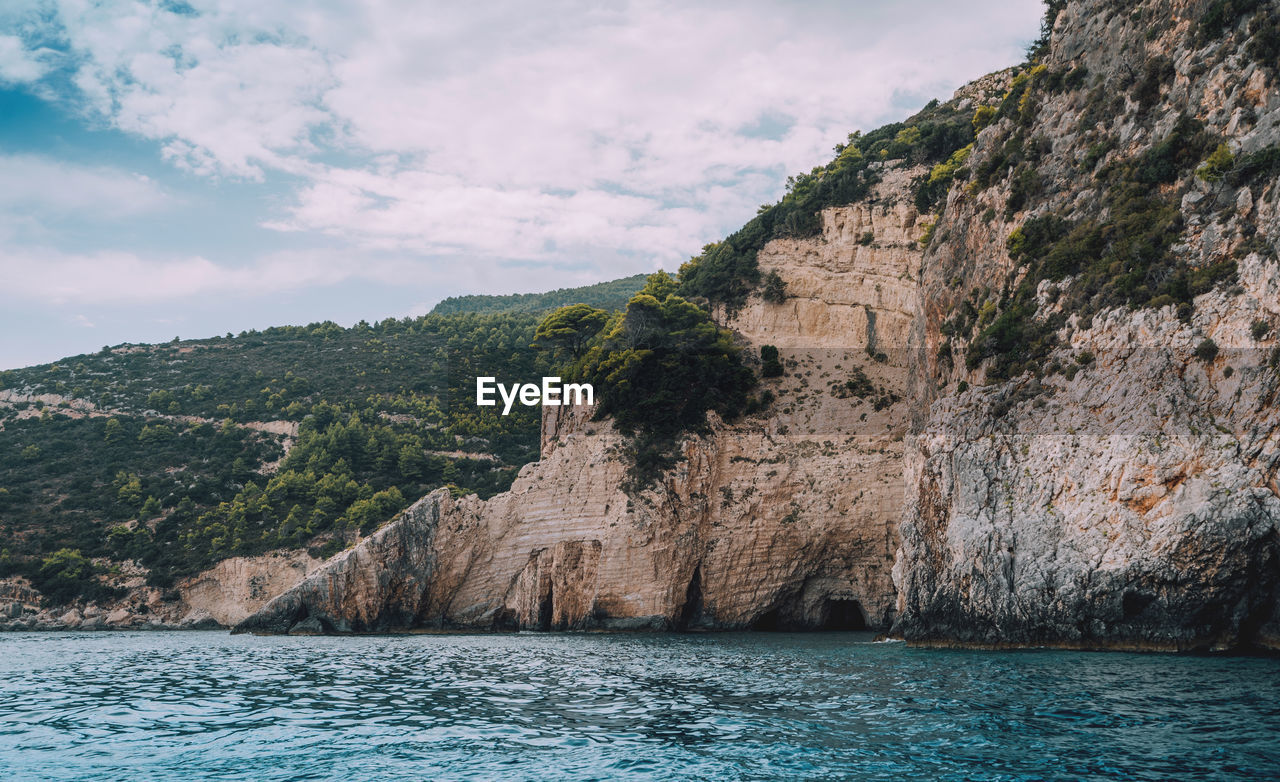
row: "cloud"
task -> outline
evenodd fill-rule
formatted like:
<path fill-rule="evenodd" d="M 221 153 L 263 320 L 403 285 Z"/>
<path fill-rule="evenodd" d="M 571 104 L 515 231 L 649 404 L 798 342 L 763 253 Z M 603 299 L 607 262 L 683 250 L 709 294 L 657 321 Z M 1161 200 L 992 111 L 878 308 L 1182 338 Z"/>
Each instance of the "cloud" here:
<path fill-rule="evenodd" d="M 462 258 L 476 279 L 510 281 L 511 261 L 528 261 L 573 274 L 584 268 L 604 276 L 676 264 L 753 215 L 758 204 L 777 200 L 785 176 L 828 160 L 832 146 L 854 128 L 868 129 L 990 70 L 1016 62 L 1042 11 L 1036 0 L 973 2 L 770 3 L 751 0 L 694 4 L 649 0 L 421 4 L 407 0 L 260 2 L 256 0 L 206 0 L 187 6 L 131 0 L 96 3 L 66 1 L 52 13 L 27 15 L 0 44 L 0 66 L 39 80 L 32 48 L 58 40 L 68 70 L 62 99 L 125 132 L 154 141 L 173 165 L 202 177 L 270 182 L 286 189 L 260 223 L 289 237 L 343 248 L 307 267 L 276 255 L 243 267 L 214 264 L 195 247 L 186 259 L 144 262 L 145 251 L 80 255 L 33 254 L 76 269 L 111 268 L 134 282 L 121 288 L 103 276 L 100 296 L 138 296 L 146 277 L 175 295 L 374 278 L 394 268 L 416 280 L 439 279 Z M 46 171 L 24 184 L 19 171 L 8 178 L 26 191 L 8 200 L 11 212 L 21 202 L 107 214 L 163 196 L 152 184 L 107 173 Z M 0 187 L 6 170 L 50 164 L 0 159 Z M 113 186 L 125 197 L 104 199 Z"/>
<path fill-rule="evenodd" d="M 85 220 L 113 219 L 152 212 L 172 206 L 174 200 L 159 184 L 147 177 L 112 167 L 79 165 L 39 155 L 0 155 L 0 215 L 72 215 Z"/>
<path fill-rule="evenodd" d="M 36 81 L 46 74 L 49 69 L 45 61 L 49 53 L 48 50 L 31 51 L 26 49 L 21 38 L 13 35 L 0 34 L 0 83 L 27 83 Z"/>
<path fill-rule="evenodd" d="M 130 252 L 63 253 L 51 248 L 31 248 L 6 256 L 0 270 L 0 287 L 8 297 L 20 299 L 34 299 L 56 304 L 91 302 L 98 303 L 117 303 L 166 301 L 200 296 L 205 297 L 229 293 L 268 295 L 290 288 L 338 282 L 351 274 L 326 264 L 307 263 L 301 258 L 285 256 L 265 258 L 257 263 L 239 268 L 220 265 L 202 257 L 146 259 Z"/>
<path fill-rule="evenodd" d="M 1016 57 L 1017 29 L 1034 29 L 1036 8 L 931 6 L 928 14 L 899 13 L 866 28 L 817 24 L 800 9 L 761 5 L 690 6 L 685 4 L 629 3 L 593 15 L 565 3 L 544 14 L 514 8 L 497 28 L 487 15 L 456 12 L 445 20 L 410 17 L 392 24 L 388 5 L 374 3 L 366 27 L 383 31 L 380 36 L 346 41 L 324 100 L 356 147 L 375 153 L 396 152 L 398 169 L 325 170 L 299 192 L 288 219 L 271 221 L 272 227 L 320 231 L 371 246 L 454 246 L 483 255 L 504 249 L 539 258 L 541 247 L 581 249 L 582 241 L 607 250 L 656 254 L 668 263 L 685 257 L 777 195 L 784 176 L 825 161 L 846 133 L 892 116 L 902 95 L 930 96 L 958 86 L 957 74 L 979 75 Z"/>
<path fill-rule="evenodd" d="M 458 285 L 487 288 L 496 282 L 492 268 L 482 267 L 458 269 L 440 259 L 428 260 L 400 255 L 365 255 L 353 263 L 350 253 L 337 250 L 283 251 L 267 254 L 247 264 L 232 266 L 215 263 L 203 257 L 145 257 L 129 252 L 107 251 L 87 253 L 68 253 L 45 247 L 8 250 L 0 259 L 0 300 L 66 305 L 91 304 L 130 305 L 198 301 L 204 304 L 223 296 L 239 299 L 269 298 L 299 289 L 333 287 L 359 282 L 399 287 L 420 286 L 429 290 Z M 497 278 L 510 285 L 545 285 L 545 269 L 504 267 Z M 567 269 L 557 277 L 568 285 L 585 284 L 596 279 L 597 269 Z"/>

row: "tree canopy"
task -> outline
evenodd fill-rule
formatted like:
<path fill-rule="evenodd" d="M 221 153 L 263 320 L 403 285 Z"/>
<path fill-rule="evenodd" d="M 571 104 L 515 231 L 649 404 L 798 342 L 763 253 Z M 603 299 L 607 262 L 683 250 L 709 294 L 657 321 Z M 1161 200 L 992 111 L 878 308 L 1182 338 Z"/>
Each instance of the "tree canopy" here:
<path fill-rule="evenodd" d="M 615 315 L 578 363 L 575 374 L 593 383 L 596 390 L 598 416 L 611 416 L 621 430 L 634 433 L 633 485 L 643 483 L 674 461 L 671 452 L 680 433 L 705 429 L 707 412 L 713 410 L 728 420 L 744 411 L 756 378 L 744 364 L 730 332 L 716 325 L 706 311 L 676 294 L 676 283 L 664 272 L 651 275 L 644 288 L 631 299 L 625 311 Z"/>
<path fill-rule="evenodd" d="M 588 342 L 602 329 L 609 319 L 609 314 L 602 310 L 581 303 L 566 306 L 551 313 L 537 326 L 533 346 L 563 350 L 575 360 L 580 358 Z"/>

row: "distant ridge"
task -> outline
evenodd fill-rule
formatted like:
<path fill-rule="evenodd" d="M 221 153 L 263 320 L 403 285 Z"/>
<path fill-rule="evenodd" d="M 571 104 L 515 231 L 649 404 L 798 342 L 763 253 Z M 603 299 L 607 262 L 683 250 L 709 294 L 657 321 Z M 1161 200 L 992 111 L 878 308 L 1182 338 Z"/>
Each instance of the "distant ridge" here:
<path fill-rule="evenodd" d="M 609 310 L 622 309 L 630 298 L 644 286 L 647 274 L 638 274 L 626 278 L 575 288 L 564 288 L 544 293 L 497 295 L 470 295 L 447 298 L 436 305 L 429 314 L 438 315 L 448 315 L 466 313 L 490 314 L 495 313 L 534 313 L 546 311 L 570 304 L 583 303 Z"/>

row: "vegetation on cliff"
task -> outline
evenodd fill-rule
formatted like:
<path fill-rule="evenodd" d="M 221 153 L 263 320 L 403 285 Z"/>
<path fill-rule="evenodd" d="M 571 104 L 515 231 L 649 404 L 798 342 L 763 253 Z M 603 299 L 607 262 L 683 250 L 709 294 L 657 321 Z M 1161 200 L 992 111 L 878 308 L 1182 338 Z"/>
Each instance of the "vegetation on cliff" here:
<path fill-rule="evenodd" d="M 1191 203 L 1202 203 L 1204 222 L 1223 223 L 1234 213 L 1234 188 L 1260 184 L 1280 171 L 1280 156 L 1274 146 L 1236 157 L 1226 140 L 1181 109 L 1166 105 L 1179 75 L 1166 54 L 1152 51 L 1139 66 L 1106 83 L 1081 64 L 1053 69 L 1036 62 L 1015 76 L 999 107 L 984 123 L 1001 123 L 970 162 L 971 168 L 952 177 L 970 196 L 997 186 L 1007 191 L 1005 220 L 1028 214 L 1008 236 L 1007 251 L 1023 271 L 1000 291 L 975 288 L 956 304 L 941 329 L 945 341 L 938 355 L 946 363 L 957 345 L 966 346 L 965 364 L 970 371 L 983 366 L 987 380 L 1003 380 L 1027 371 L 1075 371 L 1046 359 L 1069 320 L 1087 328 L 1095 314 L 1114 307 L 1151 308 L 1174 306 L 1182 319 L 1191 320 L 1194 298 L 1218 286 L 1235 284 L 1237 261 L 1249 252 L 1276 253 L 1246 222 L 1233 253 L 1204 259 L 1179 246 L 1185 232 L 1183 196 L 1194 189 L 1195 179 L 1214 185 L 1209 198 L 1193 193 Z M 1250 58 L 1266 50 L 1280 17 L 1265 4 L 1250 1 L 1211 2 L 1193 27 L 1195 45 L 1211 47 L 1209 57 L 1228 56 L 1220 42 L 1235 40 Z M 1057 99 L 1079 109 L 1077 123 L 1066 135 L 1084 149 L 1074 170 L 1060 170 L 1062 152 L 1035 130 L 1042 107 L 1063 93 L 1073 93 Z M 1116 147 L 1132 143 L 1134 130 L 1116 131 L 1126 125 L 1143 129 L 1152 141 L 1135 154 L 1120 156 Z M 1042 39 L 1031 51 L 1037 59 L 1048 51 L 1048 33 L 1064 3 L 1049 3 Z M 1071 188 L 1095 190 L 1097 198 L 1067 203 L 1051 197 Z M 1148 42 L 1162 34 L 1167 23 L 1155 18 L 1145 22 Z M 1224 188 L 1230 188 L 1231 202 L 1208 212 Z"/>
<path fill-rule="evenodd" d="M 788 179 L 786 194 L 777 204 L 762 206 L 756 216 L 724 240 L 705 246 L 700 254 L 679 267 L 678 293 L 686 299 L 722 305 L 731 310 L 741 307 L 752 292 L 772 280 L 762 279 L 756 257 L 766 243 L 774 238 L 805 238 L 817 235 L 821 229 L 820 212 L 825 208 L 849 204 L 865 198 L 878 179 L 882 165 L 949 165 L 952 173 L 964 163 L 962 150 L 973 141 L 975 131 L 972 110 L 961 110 L 956 102 L 940 103 L 935 100 L 914 116 L 902 122 L 888 124 L 866 134 L 855 132 L 849 135 L 847 143 L 837 144 L 833 161 Z M 931 204 L 944 192 L 951 179 L 941 176 L 932 183 L 920 183 L 925 195 L 919 197 Z M 767 286 L 764 293 L 774 298 L 785 294 L 776 284 Z"/>
<path fill-rule="evenodd" d="M 564 372 L 572 377 L 592 383 L 596 390 L 597 418 L 610 417 L 622 431 L 632 435 L 628 447 L 630 489 L 642 488 L 675 462 L 675 445 L 682 434 L 705 430 L 709 410 L 728 420 L 737 417 L 752 404 L 751 390 L 756 378 L 744 362 L 730 332 L 716 324 L 707 311 L 679 296 L 676 282 L 660 271 L 649 276 L 643 289 L 630 299 L 626 308 L 606 320 L 604 312 L 573 306 L 550 314 L 537 329 L 542 343 L 560 347 L 562 356 L 571 360 Z"/>
<path fill-rule="evenodd" d="M 987 374 L 992 379 L 1011 377 L 1041 362 L 1055 344 L 1055 335 L 1070 315 L 1078 315 L 1085 324 L 1098 311 L 1120 305 L 1134 308 L 1173 305 L 1190 309 L 1192 299 L 1222 282 L 1235 279 L 1235 261 L 1228 258 L 1206 266 L 1194 267 L 1171 251 L 1183 231 L 1183 222 L 1176 199 L 1158 190 L 1193 169 L 1215 144 L 1198 122 L 1184 117 L 1166 137 L 1137 158 L 1105 166 L 1098 174 L 1106 207 L 1103 216 L 1074 220 L 1050 212 L 1029 219 L 1010 234 L 1007 244 L 1009 255 L 1028 269 L 1018 286 L 997 305 L 999 313 L 972 340 L 966 360 L 970 370 L 993 358 Z M 1058 291 L 1060 308 L 1050 317 L 1038 317 L 1037 291 L 1042 281 L 1069 282 Z"/>

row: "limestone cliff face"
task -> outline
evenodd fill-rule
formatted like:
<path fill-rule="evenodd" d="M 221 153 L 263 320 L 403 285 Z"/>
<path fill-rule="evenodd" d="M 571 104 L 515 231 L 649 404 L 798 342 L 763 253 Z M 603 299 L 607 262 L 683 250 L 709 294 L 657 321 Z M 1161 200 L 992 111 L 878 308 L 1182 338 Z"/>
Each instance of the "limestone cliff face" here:
<path fill-rule="evenodd" d="M 779 345 L 788 373 L 766 384 L 779 397 L 769 415 L 728 424 L 712 419 L 710 433 L 683 442 L 683 460 L 654 487 L 631 497 L 623 491 L 626 442 L 607 421 L 593 421 L 590 409 L 546 408 L 541 461 L 525 467 L 509 492 L 485 501 L 438 491 L 420 501 L 376 535 L 337 557 L 239 627 L 259 632 L 378 631 L 419 627 L 575 629 L 691 629 L 860 627 L 887 629 L 893 621 L 896 598 L 890 578 L 901 498 L 906 369 L 902 359 L 922 228 L 904 195 L 910 172 L 888 171 L 869 203 L 824 211 L 821 238 L 771 242 L 760 261 L 785 279 L 790 297 L 780 305 L 753 299 L 732 323 L 755 357 L 762 342 Z M 844 385 L 857 366 L 877 388 L 877 401 L 848 394 Z M 868 356 L 868 345 L 893 357 L 878 363 Z"/>
<path fill-rule="evenodd" d="M 1280 143 L 1280 99 L 1275 72 L 1249 55 L 1250 18 L 1228 23 L 1223 34 L 1205 39 L 1196 24 L 1208 3 L 1143 3 L 1133 7 L 1078 1 L 1059 15 L 1046 65 L 1060 73 L 1082 68 L 1096 81 L 1044 96 L 1024 138 L 1047 140 L 1036 170 L 1044 190 L 1022 210 L 1007 215 L 1009 182 L 986 190 L 953 188 L 927 256 L 912 333 L 915 434 L 907 438 L 902 547 L 895 569 L 900 614 L 896 629 L 912 642 L 1006 645 L 1046 644 L 1085 648 L 1224 649 L 1280 646 L 1280 420 L 1273 349 L 1280 322 L 1280 268 L 1277 264 L 1280 192 L 1274 173 L 1236 185 L 1197 177 L 1191 167 L 1145 191 L 1176 204 L 1183 230 L 1169 253 L 1195 269 L 1234 259 L 1238 280 L 1197 296 L 1192 307 L 1105 308 L 1087 320 L 1069 316 L 1048 362 L 1072 368 L 1067 373 L 1029 373 L 978 387 L 991 363 L 968 370 L 963 339 L 949 343 L 942 326 L 972 289 L 989 290 L 994 307 L 1026 271 L 1005 252 L 1005 238 L 1029 217 L 1056 212 L 1074 219 L 1104 218 L 1105 165 L 1151 151 L 1185 114 L 1230 146 L 1237 160 Z M 978 167 L 1007 147 L 1013 120 L 1002 120 L 981 132 L 970 162 Z M 1041 285 L 1036 318 L 1060 311 L 1055 287 L 1070 290 L 1071 279 Z M 1113 103 L 1104 121 L 1090 114 L 1102 94 Z M 952 365 L 937 358 L 945 342 L 955 350 Z M 1275 20 L 1276 9 L 1264 7 L 1257 18 Z M 1144 86 L 1144 73 L 1165 75 Z"/>
<path fill-rule="evenodd" d="M 721 315 L 735 331 L 754 344 L 772 344 L 781 348 L 849 350 L 866 347 L 869 341 L 874 349 L 904 349 L 913 319 L 921 255 L 918 240 L 923 226 L 910 198 L 911 179 L 925 172 L 921 169 L 887 169 L 872 197 L 863 202 L 822 211 L 823 232 L 818 240 L 781 239 L 770 242 L 757 257 L 762 272 L 776 271 L 786 283 L 787 300 L 776 305 L 755 297 L 734 316 Z"/>
<path fill-rule="evenodd" d="M 1070 1 L 1059 15 L 1043 69 L 993 74 L 961 90 L 954 99 L 965 111 L 1019 88 L 979 134 L 936 215 L 918 215 L 913 190 L 926 169 L 877 163 L 879 182 L 864 201 L 823 210 L 820 237 L 771 241 L 758 255 L 760 268 L 780 275 L 788 293 L 782 304 L 752 298 L 739 312 L 717 314 L 740 335 L 750 355 L 766 344 L 779 347 L 787 374 L 764 383 L 778 398 L 766 415 L 712 427 L 682 444 L 684 458 L 658 485 L 631 497 L 622 491 L 627 442 L 588 410 L 549 411 L 543 422 L 542 462 L 526 466 L 509 492 L 487 501 L 435 492 L 350 551 L 342 553 L 239 626 L 247 631 L 355 632 L 428 627 L 553 629 L 887 628 L 915 643 L 993 646 L 1053 645 L 1082 648 L 1203 649 L 1280 648 L 1280 253 L 1280 151 L 1280 94 L 1275 63 L 1264 57 L 1267 25 L 1280 25 L 1274 2 L 1212 29 L 1208 0 L 1166 0 L 1127 4 Z M 1066 264 L 1076 271 L 1045 277 L 1019 301 L 1031 265 L 1008 252 L 1013 230 L 1051 214 L 1065 226 L 1108 225 Z M 1147 218 L 1116 226 L 1122 176 L 1130 203 L 1143 198 L 1167 235 L 1115 250 Z M 1007 376 L 983 331 L 1002 317 L 1015 333 L 1040 335 L 1037 345 L 995 341 L 1005 353 L 1035 357 Z M 1192 280 L 1229 267 L 1235 267 L 1180 297 L 1124 299 L 1140 288 L 1164 287 L 1178 269 Z M 1201 160 L 1221 140 L 1231 153 L 1225 169 L 1197 176 Z M 1197 127 L 1195 159 L 1185 161 L 1190 136 L 1166 144 L 1176 128 Z"/>

